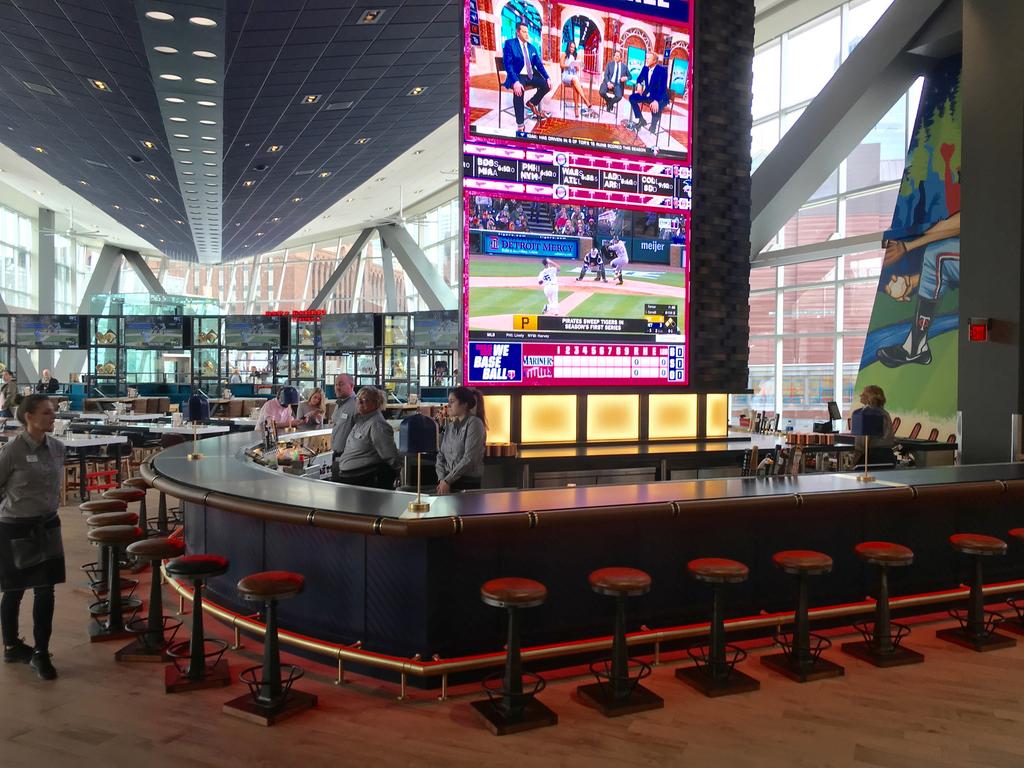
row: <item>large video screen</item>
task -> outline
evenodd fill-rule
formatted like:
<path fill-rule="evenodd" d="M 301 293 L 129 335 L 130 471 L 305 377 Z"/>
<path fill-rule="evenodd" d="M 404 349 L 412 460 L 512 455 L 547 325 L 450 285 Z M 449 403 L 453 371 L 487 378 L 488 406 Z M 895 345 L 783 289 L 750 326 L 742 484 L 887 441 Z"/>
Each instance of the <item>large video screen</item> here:
<path fill-rule="evenodd" d="M 224 318 L 224 346 L 231 349 L 248 350 L 273 350 L 282 348 L 282 318 L 277 316 L 258 316 L 229 316 Z"/>
<path fill-rule="evenodd" d="M 184 348 L 184 320 L 183 316 L 167 315 L 160 316 L 126 316 L 124 320 L 124 343 L 126 347 L 138 349 L 157 349 L 176 350 Z"/>
<path fill-rule="evenodd" d="M 81 344 L 81 318 L 76 315 L 18 315 L 15 320 L 16 326 L 16 342 L 18 347 L 32 347 L 44 349 L 78 349 Z"/>
<path fill-rule="evenodd" d="M 481 18 L 475 0 L 467 0 L 465 45 L 463 191 L 465 235 L 464 282 L 465 351 L 464 382 L 483 386 L 667 386 L 688 384 L 690 210 L 692 194 L 692 86 L 690 2 L 677 0 L 638 3 L 627 0 L 594 0 L 546 5 L 544 15 L 528 0 L 509 0 Z"/>
<path fill-rule="evenodd" d="M 326 315 L 321 318 L 321 339 L 323 349 L 330 351 L 345 350 L 372 350 L 376 348 L 375 318 L 373 314 L 367 313 L 357 313 L 353 314 Z"/>
<path fill-rule="evenodd" d="M 425 311 L 413 313 L 413 346 L 419 349 L 432 349 L 439 350 L 456 349 L 460 348 L 459 325 L 458 311 Z"/>

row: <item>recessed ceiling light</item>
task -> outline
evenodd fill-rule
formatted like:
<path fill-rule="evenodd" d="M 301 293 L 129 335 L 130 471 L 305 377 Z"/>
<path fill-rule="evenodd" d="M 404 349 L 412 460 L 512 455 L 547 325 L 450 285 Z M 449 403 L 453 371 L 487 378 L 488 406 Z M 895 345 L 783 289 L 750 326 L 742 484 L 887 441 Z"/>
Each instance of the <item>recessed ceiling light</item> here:
<path fill-rule="evenodd" d="M 186 139 L 190 138 L 188 134 L 180 133 L 176 133 L 172 135 L 176 138 L 182 139 Z"/>
<path fill-rule="evenodd" d="M 182 171 L 182 174 L 191 176 L 195 174 L 194 173 L 193 171 Z"/>
<path fill-rule="evenodd" d="M 150 197 L 150 200 L 154 203 L 158 204 L 162 202 L 160 198 L 158 197 Z"/>
<path fill-rule="evenodd" d="M 46 150 L 41 146 L 35 145 L 36 146 L 32 146 L 32 148 L 36 153 L 45 154 Z"/>
<path fill-rule="evenodd" d="M 301 100 L 301 104 L 314 104 L 318 102 L 321 98 L 321 94 L 310 94 L 304 96 Z"/>
<path fill-rule="evenodd" d="M 253 180 L 246 180 L 244 181 L 243 181 L 241 186 L 246 188 L 251 187 L 255 184 Z"/>
<path fill-rule="evenodd" d="M 216 58 L 216 54 L 212 52 L 204 50 L 196 50 L 192 52 L 194 56 L 201 58 L 209 59 Z"/>
<path fill-rule="evenodd" d="M 174 21 L 174 16 L 168 13 L 160 11 L 150 11 L 145 14 L 146 18 L 157 21 L 167 22 Z"/>
<path fill-rule="evenodd" d="M 104 91 L 111 91 L 110 86 L 104 81 L 96 79 L 90 79 L 89 81 L 92 86 L 97 90 Z"/>
<path fill-rule="evenodd" d="M 217 163 L 213 162 L 205 161 L 202 163 L 204 166 L 211 167 L 215 167 Z"/>
<path fill-rule="evenodd" d="M 175 47 L 160 45 L 162 46 L 155 46 L 153 50 L 161 54 L 170 55 L 178 53 L 178 49 L 174 48 Z"/>
<path fill-rule="evenodd" d="M 169 117 L 168 120 L 172 122 L 182 123 L 187 122 L 187 119 L 183 117 L 173 116 L 174 117 Z"/>
<path fill-rule="evenodd" d="M 413 153 L 415 155 L 419 155 L 423 154 L 424 150 L 420 149 L 416 150 L 414 150 Z"/>
<path fill-rule="evenodd" d="M 117 204 L 113 204 L 112 207 L 116 210 L 120 210 L 121 208 L 121 206 Z"/>
<path fill-rule="evenodd" d="M 180 165 L 181 164 L 188 165 L 192 165 L 194 161 L 188 160 L 179 160 Z"/>
<path fill-rule="evenodd" d="M 423 94 L 427 88 L 423 86 L 416 86 L 409 91 L 407 95 L 410 96 L 418 96 Z"/>
<path fill-rule="evenodd" d="M 357 24 L 374 24 L 379 22 L 381 17 L 384 13 L 384 9 L 374 9 L 365 11 L 358 21 Z"/>
<path fill-rule="evenodd" d="M 186 180 L 183 182 L 187 185 L 195 185 L 197 182 L 193 180 Z"/>
<path fill-rule="evenodd" d="M 217 81 L 214 79 L 206 77 L 197 77 L 193 79 L 197 83 L 205 85 L 214 85 Z"/>
<path fill-rule="evenodd" d="M 235 225 L 236 227 L 240 227 L 241 226 L 240 222 L 236 222 Z"/>
<path fill-rule="evenodd" d="M 165 101 L 169 103 L 179 104 L 184 103 L 184 99 L 177 97 L 165 97 Z"/>
<path fill-rule="evenodd" d="M 216 154 L 216 150 L 204 149 L 200 151 L 203 152 L 201 153 L 208 155 L 214 155 Z"/>
<path fill-rule="evenodd" d="M 156 148 L 155 142 L 148 140 L 141 140 L 141 144 L 148 150 L 152 150 Z"/>
<path fill-rule="evenodd" d="M 198 16 L 194 16 L 189 19 L 190 23 L 198 26 L 209 27 L 213 27 L 217 26 L 217 22 L 215 20 L 205 17 Z"/>
<path fill-rule="evenodd" d="M 201 119 L 198 123 L 205 125 L 217 125 L 216 121 L 211 120 L 207 119 Z"/>
<path fill-rule="evenodd" d="M 150 173 L 146 173 L 148 174 L 145 174 L 148 179 L 155 182 L 159 181 L 159 177 L 157 175 Z"/>
<path fill-rule="evenodd" d="M 160 243 L 164 243 L 166 241 L 162 238 L 160 238 L 159 241 Z"/>
<path fill-rule="evenodd" d="M 382 182 L 386 180 L 386 178 L 384 177 L 377 177 L 375 180 L 375 182 Z"/>
<path fill-rule="evenodd" d="M 201 139 L 205 141 L 216 141 L 218 137 L 208 136 L 201 136 Z"/>
<path fill-rule="evenodd" d="M 219 175 L 216 173 L 210 172 L 206 172 L 205 171 L 204 176 L 210 178 L 215 178 Z"/>
<path fill-rule="evenodd" d="M 160 78 L 171 81 L 179 81 L 183 78 L 179 75 L 171 73 L 164 73 L 159 75 Z"/>
<path fill-rule="evenodd" d="M 83 180 L 79 180 L 79 184 L 83 186 L 87 186 L 89 185 L 87 181 Z"/>
<path fill-rule="evenodd" d="M 414 191 L 414 194 L 420 194 L 425 190 L 420 189 Z"/>
<path fill-rule="evenodd" d="M 215 102 L 207 100 L 200 100 L 196 102 L 199 106 L 208 107 L 213 107 L 217 106 Z"/>
<path fill-rule="evenodd" d="M 282 145 L 278 145 L 274 144 L 267 147 L 267 152 L 271 153 L 275 153 L 279 152 L 283 148 Z"/>
<path fill-rule="evenodd" d="M 279 221 L 280 221 L 280 217 L 275 217 L 272 217 L 271 222 L 276 223 Z"/>
<path fill-rule="evenodd" d="M 143 223 L 139 223 L 137 226 L 140 228 L 144 228 L 147 226 Z"/>
<path fill-rule="evenodd" d="M 291 201 L 294 203 L 297 203 L 301 201 L 303 199 L 300 197 L 293 197 Z"/>
<path fill-rule="evenodd" d="M 261 231 L 257 231 L 256 234 L 257 237 L 262 237 L 264 233 Z"/>
<path fill-rule="evenodd" d="M 354 143 L 358 145 L 362 145 L 366 144 L 370 141 L 370 137 L 364 137 L 357 139 Z"/>
<path fill-rule="evenodd" d="M 345 200 L 346 203 L 350 203 L 354 202 L 355 199 L 351 197 Z"/>
<path fill-rule="evenodd" d="M 321 171 L 318 175 L 319 178 L 326 178 L 330 176 L 332 171 L 326 170 L 325 171 Z"/>
<path fill-rule="evenodd" d="M 192 151 L 190 148 L 182 147 L 177 147 L 175 151 L 188 153 Z"/>
<path fill-rule="evenodd" d="M 184 223 L 184 221 L 179 219 L 176 219 L 174 220 L 176 224 L 183 225 Z"/>
<path fill-rule="evenodd" d="M 330 214 L 323 214 L 320 218 L 325 220 L 330 218 Z"/>

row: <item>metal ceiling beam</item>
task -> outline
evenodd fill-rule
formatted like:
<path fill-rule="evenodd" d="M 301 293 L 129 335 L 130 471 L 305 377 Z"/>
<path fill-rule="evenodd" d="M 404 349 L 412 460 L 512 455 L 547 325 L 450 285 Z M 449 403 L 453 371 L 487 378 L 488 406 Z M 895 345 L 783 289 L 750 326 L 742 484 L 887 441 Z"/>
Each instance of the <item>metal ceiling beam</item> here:
<path fill-rule="evenodd" d="M 752 177 L 752 210 L 751 255 L 756 256 L 851 152 L 917 78 L 926 72 L 933 59 L 907 53 L 910 48 L 922 49 L 929 24 L 948 0 L 895 0 L 754 173 Z M 948 36 L 948 28 L 944 25 L 938 34 Z"/>
<path fill-rule="evenodd" d="M 85 290 L 78 311 L 79 315 L 90 315 L 92 297 L 101 294 L 111 293 L 116 278 L 120 270 L 122 258 L 122 250 L 119 246 L 104 244 Z M 80 372 L 87 360 L 88 351 L 83 350 L 67 350 L 62 352 L 53 367 L 53 373 L 60 381 L 68 381 L 70 374 Z M 33 380 L 37 376 L 33 370 Z"/>
<path fill-rule="evenodd" d="M 167 295 L 167 292 L 160 283 L 149 267 L 144 258 L 138 251 L 130 250 L 123 250 L 122 255 L 138 276 L 150 294 L 163 295 Z"/>
<path fill-rule="evenodd" d="M 397 312 L 397 292 L 394 267 L 394 254 L 387 245 L 382 245 L 382 266 L 384 282 L 385 298 L 385 312 Z"/>
<path fill-rule="evenodd" d="M 392 250 L 398 262 L 431 310 L 451 310 L 459 308 L 456 292 L 451 289 L 404 227 L 392 224 L 378 227 L 383 246 Z"/>
<path fill-rule="evenodd" d="M 321 289 L 310 304 L 309 309 L 321 309 L 331 296 L 339 283 L 344 273 L 357 258 L 365 246 L 366 242 L 374 232 L 373 228 L 367 228 L 362 231 L 353 244 L 342 258 L 335 269 L 327 279 Z"/>

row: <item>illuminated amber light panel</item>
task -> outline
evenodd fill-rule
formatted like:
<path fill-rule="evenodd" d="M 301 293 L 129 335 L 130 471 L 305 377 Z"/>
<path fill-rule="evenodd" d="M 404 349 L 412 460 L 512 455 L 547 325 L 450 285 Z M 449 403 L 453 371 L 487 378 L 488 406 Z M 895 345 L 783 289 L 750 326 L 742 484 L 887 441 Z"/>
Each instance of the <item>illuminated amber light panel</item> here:
<path fill-rule="evenodd" d="M 587 442 L 604 441 L 635 441 L 639 439 L 639 421 L 640 399 L 639 395 L 604 394 L 604 395 L 587 395 L 587 409 L 586 438 Z"/>
<path fill-rule="evenodd" d="M 511 395 L 485 395 L 484 399 L 487 424 L 487 443 L 494 444 L 509 443 L 511 439 Z"/>
<path fill-rule="evenodd" d="M 706 417 L 706 436 L 711 437 L 724 437 L 728 435 L 728 417 L 729 411 L 727 394 L 708 394 L 707 398 Z"/>
<path fill-rule="evenodd" d="M 698 395 L 693 394 L 651 394 L 649 398 L 648 431 L 650 440 L 695 438 L 697 434 Z"/>
<path fill-rule="evenodd" d="M 577 425 L 576 420 L 577 395 L 523 395 L 521 402 L 522 411 L 521 424 L 521 439 L 524 444 L 537 443 L 552 443 L 575 442 Z"/>

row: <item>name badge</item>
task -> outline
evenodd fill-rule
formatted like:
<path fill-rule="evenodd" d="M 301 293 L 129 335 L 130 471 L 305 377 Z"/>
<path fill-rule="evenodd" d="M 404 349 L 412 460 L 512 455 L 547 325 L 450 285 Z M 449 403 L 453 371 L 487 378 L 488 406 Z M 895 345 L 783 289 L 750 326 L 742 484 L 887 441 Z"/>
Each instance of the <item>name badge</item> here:
<path fill-rule="evenodd" d="M 25 456 L 28 463 L 37 463 L 38 461 L 38 456 L 37 456 L 33 454 L 29 454 Z"/>
<path fill-rule="evenodd" d="M 347 413 L 343 413 L 341 414 L 340 415 L 342 420 L 348 420 L 350 416 L 351 415 Z"/>

